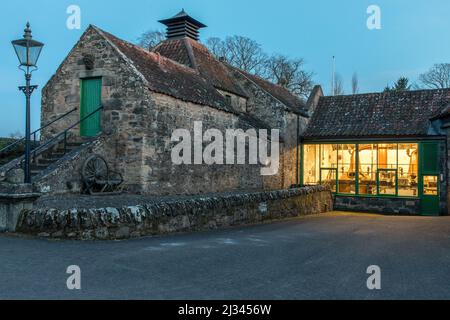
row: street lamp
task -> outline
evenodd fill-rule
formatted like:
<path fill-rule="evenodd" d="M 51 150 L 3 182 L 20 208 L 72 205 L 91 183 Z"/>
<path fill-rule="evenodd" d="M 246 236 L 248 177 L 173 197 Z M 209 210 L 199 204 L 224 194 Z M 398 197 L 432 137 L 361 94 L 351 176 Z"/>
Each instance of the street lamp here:
<path fill-rule="evenodd" d="M 30 160 L 30 99 L 33 92 L 38 87 L 35 85 L 30 85 L 32 72 L 37 70 L 37 62 L 44 44 L 40 42 L 32 40 L 30 25 L 31 24 L 27 23 L 23 39 L 12 41 L 12 44 L 16 53 L 20 63 L 19 68 L 25 72 L 26 86 L 20 86 L 19 89 L 26 95 L 26 115 L 25 150 L 25 166 L 24 170 L 25 176 L 25 183 L 31 183 Z"/>

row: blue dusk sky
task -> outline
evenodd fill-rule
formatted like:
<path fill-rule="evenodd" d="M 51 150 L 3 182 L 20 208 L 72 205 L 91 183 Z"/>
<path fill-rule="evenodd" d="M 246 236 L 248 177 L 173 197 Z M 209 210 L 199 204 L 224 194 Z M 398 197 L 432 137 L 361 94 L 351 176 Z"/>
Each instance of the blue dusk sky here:
<path fill-rule="evenodd" d="M 134 42 L 142 32 L 151 29 L 164 29 L 157 21 L 174 15 L 184 8 L 188 13 L 209 27 L 200 31 L 202 40 L 215 36 L 240 35 L 249 37 L 259 42 L 267 53 L 277 53 L 305 59 L 305 69 L 315 72 L 314 81 L 322 85 L 326 93 L 330 91 L 332 56 L 336 55 L 336 70 L 343 77 L 346 94 L 351 91 L 351 78 L 354 71 L 359 75 L 360 92 L 378 92 L 401 76 L 409 77 L 414 83 L 419 75 L 435 63 L 450 62 L 450 0 L 237 0 L 70 0 L 25 0 L 20 2 L 3 0 L 0 12 L 0 137 L 17 131 L 24 132 L 24 96 L 16 87 L 24 83 L 23 74 L 17 68 L 17 59 L 9 42 L 22 36 L 25 23 L 30 21 L 35 39 L 46 43 L 39 62 L 39 70 L 33 74 L 33 83 L 41 86 L 32 96 L 32 130 L 40 126 L 40 91 L 89 24 L 93 24 L 126 40 Z M 67 9 L 71 5 L 78 5 L 81 9 L 81 19 L 82 25 L 80 30 L 70 30 L 66 27 Z M 369 30 L 366 26 L 368 5 L 378 5 L 381 9 L 381 30 Z"/>

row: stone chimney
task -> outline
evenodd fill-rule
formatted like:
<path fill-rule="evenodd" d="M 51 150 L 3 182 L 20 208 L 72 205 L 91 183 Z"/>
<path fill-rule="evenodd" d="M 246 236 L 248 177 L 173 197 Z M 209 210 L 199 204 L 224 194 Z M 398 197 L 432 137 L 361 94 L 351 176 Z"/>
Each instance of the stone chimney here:
<path fill-rule="evenodd" d="M 167 33 L 166 35 L 168 40 L 173 39 L 186 38 L 184 37 L 190 38 L 197 41 L 199 40 L 199 29 L 207 27 L 205 25 L 193 18 L 188 15 L 183 9 L 180 13 L 171 18 L 158 21 L 167 26 Z"/>

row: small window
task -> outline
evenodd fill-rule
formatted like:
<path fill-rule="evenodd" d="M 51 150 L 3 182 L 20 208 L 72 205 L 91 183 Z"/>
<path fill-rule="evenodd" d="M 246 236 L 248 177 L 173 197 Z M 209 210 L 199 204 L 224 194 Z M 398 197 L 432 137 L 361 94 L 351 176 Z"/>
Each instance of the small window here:
<path fill-rule="evenodd" d="M 424 195 L 434 196 L 438 196 L 438 177 L 436 176 L 424 176 L 423 179 L 423 191 Z"/>

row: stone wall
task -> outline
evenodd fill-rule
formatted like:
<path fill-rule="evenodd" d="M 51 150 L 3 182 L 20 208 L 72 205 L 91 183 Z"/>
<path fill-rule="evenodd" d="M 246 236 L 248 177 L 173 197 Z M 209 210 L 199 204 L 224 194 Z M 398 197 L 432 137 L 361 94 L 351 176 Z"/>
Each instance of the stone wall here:
<path fill-rule="evenodd" d="M 40 195 L 40 194 L 33 192 L 32 186 L 28 184 L 20 184 L 5 182 L 0 182 L 0 232 L 14 232 L 20 215 L 23 210 L 30 210 L 33 208 L 33 204 Z M 23 177 L 23 171 L 22 173 L 22 179 Z"/>
<path fill-rule="evenodd" d="M 420 215 L 420 199 L 391 198 L 369 197 L 336 196 L 335 195 L 334 208 L 335 210 L 377 213 L 389 215 Z"/>
<path fill-rule="evenodd" d="M 20 216 L 17 231 L 21 233 L 55 238 L 94 239 L 123 239 L 127 238 L 199 230 L 204 230 L 264 222 L 272 220 L 316 214 L 333 210 L 332 196 L 329 188 L 322 186 L 315 186 L 296 189 L 251 193 L 218 194 L 213 196 L 181 198 L 177 200 L 154 202 L 137 206 L 117 208 L 85 209 L 57 210 L 52 209 L 30 210 L 24 210 Z"/>

